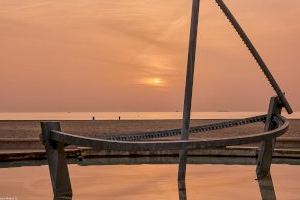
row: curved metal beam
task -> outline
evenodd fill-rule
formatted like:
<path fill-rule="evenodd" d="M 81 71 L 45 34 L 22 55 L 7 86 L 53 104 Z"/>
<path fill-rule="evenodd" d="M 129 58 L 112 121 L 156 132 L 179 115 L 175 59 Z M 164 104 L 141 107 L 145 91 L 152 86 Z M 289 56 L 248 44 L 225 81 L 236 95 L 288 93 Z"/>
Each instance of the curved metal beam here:
<path fill-rule="evenodd" d="M 165 141 L 117 141 L 101 139 L 94 138 L 74 135 L 58 131 L 51 131 L 50 136 L 50 140 L 61 143 L 95 148 L 96 149 L 110 150 L 127 151 L 140 151 L 163 150 L 181 150 L 183 146 L 190 150 L 195 149 L 214 148 L 235 145 L 254 143 L 266 140 L 266 139 L 275 138 L 283 134 L 287 131 L 289 126 L 289 122 L 285 118 L 280 116 L 276 116 L 277 123 L 282 125 L 276 129 L 266 132 L 244 136 L 233 137 L 214 139 L 207 139 L 187 140 Z"/>

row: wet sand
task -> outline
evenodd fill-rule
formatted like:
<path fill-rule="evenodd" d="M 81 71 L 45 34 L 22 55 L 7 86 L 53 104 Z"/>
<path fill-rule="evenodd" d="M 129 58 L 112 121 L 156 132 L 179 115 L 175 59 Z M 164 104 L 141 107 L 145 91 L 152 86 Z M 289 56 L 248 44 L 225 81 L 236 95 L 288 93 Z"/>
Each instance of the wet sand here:
<path fill-rule="evenodd" d="M 176 178 L 177 170 L 177 165 L 129 165 L 95 166 L 87 166 L 69 165 L 74 195 L 74 199 L 78 200 L 82 199 L 91 200 L 95 199 L 118 200 L 154 200 L 169 200 L 178 199 L 178 194 Z M 258 184 L 255 180 L 255 166 L 229 165 L 188 165 L 187 180 L 187 196 L 189 200 L 203 199 L 207 200 L 232 199 L 241 199 L 246 200 L 261 199 L 260 192 Z M 0 197 L 4 195 L 19 198 L 17 199 L 47 200 L 52 198 L 50 180 L 47 166 L 39 166 L 31 167 L 5 168 L 0 169 Z M 284 165 L 272 165 L 272 177 L 277 199 L 292 200 L 300 199 L 300 186 L 298 182 L 300 178 L 300 166 Z"/>

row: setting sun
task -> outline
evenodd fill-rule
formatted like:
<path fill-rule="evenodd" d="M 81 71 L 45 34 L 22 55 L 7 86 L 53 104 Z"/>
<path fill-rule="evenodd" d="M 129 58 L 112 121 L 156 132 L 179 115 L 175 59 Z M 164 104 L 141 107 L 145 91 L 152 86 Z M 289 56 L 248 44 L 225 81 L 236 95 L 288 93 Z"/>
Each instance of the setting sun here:
<path fill-rule="evenodd" d="M 160 84 L 161 82 L 162 81 L 158 78 L 154 78 L 156 79 L 153 79 L 153 83 L 156 84 Z"/>
<path fill-rule="evenodd" d="M 165 81 L 163 79 L 159 78 L 155 77 L 157 78 L 145 78 L 141 80 L 140 79 L 140 84 L 151 86 L 160 87 L 162 87 L 166 85 Z"/>

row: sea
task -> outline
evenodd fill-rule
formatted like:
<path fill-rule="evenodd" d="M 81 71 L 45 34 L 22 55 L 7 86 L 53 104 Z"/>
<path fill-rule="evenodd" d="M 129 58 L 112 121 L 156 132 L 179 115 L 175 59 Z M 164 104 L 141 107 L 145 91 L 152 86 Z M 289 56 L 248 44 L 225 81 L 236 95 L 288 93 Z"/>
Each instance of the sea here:
<path fill-rule="evenodd" d="M 182 119 L 182 112 L 2 112 L 0 115 L 0 120 L 94 120 L 154 120 L 180 119 Z M 191 119 L 237 119 L 266 114 L 263 112 L 191 112 Z M 284 116 L 290 119 L 300 119 L 300 112 L 296 112 L 291 115 L 286 114 L 288 113 L 283 113 L 283 117 Z"/>

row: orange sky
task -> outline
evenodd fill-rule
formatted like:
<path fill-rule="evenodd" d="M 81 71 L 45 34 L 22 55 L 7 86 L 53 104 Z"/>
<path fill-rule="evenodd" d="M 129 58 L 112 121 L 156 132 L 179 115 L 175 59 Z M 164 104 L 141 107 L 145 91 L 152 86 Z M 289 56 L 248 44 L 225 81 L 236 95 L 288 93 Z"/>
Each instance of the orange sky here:
<path fill-rule="evenodd" d="M 0 112 L 7 111 L 171 111 L 182 110 L 188 35 L 192 0 L 126 0 L 118 1 L 96 0 L 53 1 L 47 0 L 10 0 L 0 2 Z M 193 111 L 216 111 L 220 110 L 239 111 L 266 111 L 270 95 L 274 94 L 257 65 L 213 0 L 202 0 L 201 5 L 193 106 Z M 294 110 L 300 110 L 299 68 L 300 58 L 300 27 L 299 23 L 300 13 L 300 0 L 294 0 L 245 0 L 241 1 L 227 0 L 228 5 L 248 34 L 285 92 Z"/>

